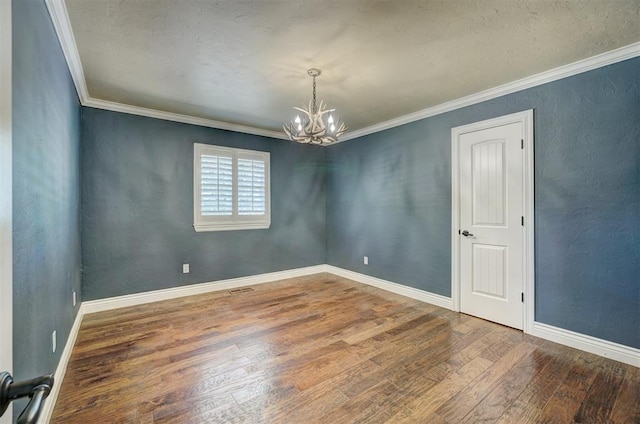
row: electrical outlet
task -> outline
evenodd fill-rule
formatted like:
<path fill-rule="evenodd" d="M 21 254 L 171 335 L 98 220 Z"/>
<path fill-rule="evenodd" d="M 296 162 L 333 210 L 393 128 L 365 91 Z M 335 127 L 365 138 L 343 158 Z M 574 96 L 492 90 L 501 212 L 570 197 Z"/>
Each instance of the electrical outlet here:
<path fill-rule="evenodd" d="M 55 353 L 57 348 L 57 330 L 54 330 L 52 333 L 52 353 Z"/>
<path fill-rule="evenodd" d="M 187 264 L 183 264 L 182 272 L 185 274 L 188 274 L 190 271 L 190 266 L 187 262 Z"/>
<path fill-rule="evenodd" d="M 364 265 L 368 265 L 369 264 L 369 260 L 368 256 L 364 256 L 363 259 L 363 261 Z"/>
<path fill-rule="evenodd" d="M 77 303 L 77 298 L 76 291 L 73 291 L 73 306 L 75 307 Z"/>

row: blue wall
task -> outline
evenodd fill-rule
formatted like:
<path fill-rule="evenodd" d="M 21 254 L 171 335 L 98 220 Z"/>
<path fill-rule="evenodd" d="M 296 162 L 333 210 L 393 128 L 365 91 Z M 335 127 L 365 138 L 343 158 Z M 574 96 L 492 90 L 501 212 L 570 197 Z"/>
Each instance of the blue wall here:
<path fill-rule="evenodd" d="M 299 145 L 291 142 L 95 109 L 84 108 L 82 123 L 82 229 L 83 297 L 88 300 L 315 265 L 326 263 L 324 162 L 326 151 L 320 147 Z M 193 143 L 204 143 L 271 152 L 271 228 L 262 230 L 207 232 L 196 233 L 193 229 Z M 182 274 L 182 263 L 190 263 L 190 274 Z"/>
<path fill-rule="evenodd" d="M 327 149 L 331 171 L 327 178 L 327 260 L 331 264 L 446 296 L 451 296 L 451 127 L 534 108 L 535 132 L 535 175 L 536 321 L 635 347 L 640 348 L 640 179 L 640 59 L 637 58 L 336 145 Z M 362 255 L 369 255 L 370 266 L 362 265 Z"/>
<path fill-rule="evenodd" d="M 81 111 L 76 92 L 44 2 L 40 0 L 21 0 L 12 2 L 13 53 L 13 193 L 14 359 L 14 377 L 19 380 L 55 371 L 77 311 L 72 305 L 72 293 L 75 289 L 80 295 L 80 252 L 79 199 L 80 117 Z M 54 355 L 51 351 L 51 332 L 57 328 L 58 350 Z M 23 407 L 25 403 L 17 403 L 16 410 Z"/>
<path fill-rule="evenodd" d="M 71 306 L 71 291 L 80 291 L 80 268 L 84 266 L 82 290 L 87 300 L 327 263 L 447 296 L 450 292 L 451 171 L 450 128 L 526 109 L 535 109 L 536 320 L 640 349 L 640 199 L 640 58 L 631 60 L 327 148 L 315 148 L 260 137 L 80 107 L 44 2 L 37 0 L 13 1 L 14 344 L 15 378 L 27 378 L 55 370 L 77 310 Z M 270 151 L 272 164 L 272 227 L 266 230 L 196 233 L 192 230 L 192 145 L 196 142 Z M 51 330 L 58 329 L 58 353 L 50 354 Z M 191 274 L 181 274 L 181 263 L 191 263 Z M 362 255 L 370 256 L 370 266 L 362 266 Z M 82 192 L 82 223 L 80 219 L 80 188 Z"/>

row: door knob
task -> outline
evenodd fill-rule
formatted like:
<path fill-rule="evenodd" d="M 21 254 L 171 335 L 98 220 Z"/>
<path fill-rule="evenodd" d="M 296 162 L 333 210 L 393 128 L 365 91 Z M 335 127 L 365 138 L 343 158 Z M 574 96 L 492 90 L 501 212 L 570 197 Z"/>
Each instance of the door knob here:
<path fill-rule="evenodd" d="M 470 237 L 474 235 L 473 234 L 468 232 L 467 230 L 463 230 L 461 234 L 466 237 Z"/>

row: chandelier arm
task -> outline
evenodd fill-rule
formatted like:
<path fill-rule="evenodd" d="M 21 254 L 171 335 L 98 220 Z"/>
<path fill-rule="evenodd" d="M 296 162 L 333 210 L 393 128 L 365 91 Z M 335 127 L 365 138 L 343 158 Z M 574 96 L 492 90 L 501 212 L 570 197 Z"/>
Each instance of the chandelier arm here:
<path fill-rule="evenodd" d="M 302 108 L 296 107 L 293 108 L 304 114 L 302 121 L 298 115 L 295 120 L 283 125 L 283 129 L 287 136 L 293 141 L 304 144 L 327 145 L 338 141 L 338 139 L 347 129 L 345 125 L 339 117 L 330 116 L 328 121 L 323 115 L 334 113 L 336 109 L 329 109 L 327 104 L 322 99 L 318 104 L 317 99 L 317 83 L 316 78 L 322 72 L 318 69 L 313 68 L 308 70 L 308 74 L 313 77 L 313 86 L 312 97 L 309 101 L 308 105 L 303 105 Z"/>

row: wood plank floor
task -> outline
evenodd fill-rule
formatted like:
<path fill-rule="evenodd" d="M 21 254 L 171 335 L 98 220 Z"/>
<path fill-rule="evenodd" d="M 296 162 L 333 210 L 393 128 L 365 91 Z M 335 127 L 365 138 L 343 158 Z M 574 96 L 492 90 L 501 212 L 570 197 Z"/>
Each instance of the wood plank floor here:
<path fill-rule="evenodd" d="M 409 299 L 329 274 L 318 275 L 254 286 L 253 291 L 212 293 L 88 315 L 84 318 L 54 412 L 53 423 L 333 423 L 573 423 L 640 423 L 640 369 L 529 336 L 512 329 Z"/>

